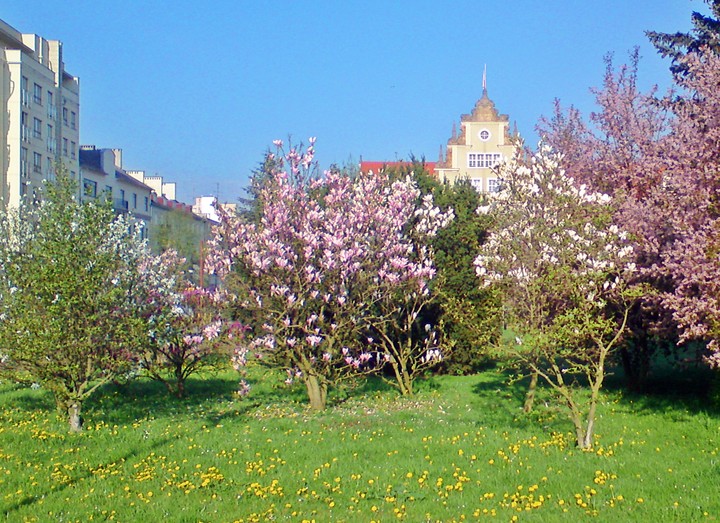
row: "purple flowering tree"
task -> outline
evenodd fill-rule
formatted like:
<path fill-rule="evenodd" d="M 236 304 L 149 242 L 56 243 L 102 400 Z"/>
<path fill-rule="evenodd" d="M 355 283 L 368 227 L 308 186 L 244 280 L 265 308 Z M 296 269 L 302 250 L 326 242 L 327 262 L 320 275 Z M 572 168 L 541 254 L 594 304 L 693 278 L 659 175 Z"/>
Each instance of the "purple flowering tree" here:
<path fill-rule="evenodd" d="M 281 142 L 275 141 L 279 155 L 273 158 L 274 168 L 258 191 L 260 218 L 254 222 L 224 213 L 211 242 L 206 267 L 222 278 L 237 307 L 254 320 L 245 343 L 236 350 L 234 360 L 235 368 L 242 369 L 250 359 L 273 367 L 286 369 L 288 382 L 298 379 L 305 383 L 311 407 L 316 410 L 325 408 L 329 387 L 358 372 L 370 372 L 386 362 L 395 366 L 400 361 L 386 344 L 368 343 L 368 331 L 384 332 L 385 307 L 400 288 L 407 285 L 422 294 L 435 273 L 428 251 L 419 252 L 411 236 L 416 225 L 431 232 L 435 222 L 444 218 L 438 211 L 425 218 L 417 214 L 419 192 L 412 180 L 391 180 L 386 174 L 349 176 L 336 172 L 326 172 L 320 177 L 308 176 L 314 165 L 314 138 L 307 149 L 292 148 L 283 155 Z M 424 350 L 425 344 L 419 344 L 413 350 Z"/>

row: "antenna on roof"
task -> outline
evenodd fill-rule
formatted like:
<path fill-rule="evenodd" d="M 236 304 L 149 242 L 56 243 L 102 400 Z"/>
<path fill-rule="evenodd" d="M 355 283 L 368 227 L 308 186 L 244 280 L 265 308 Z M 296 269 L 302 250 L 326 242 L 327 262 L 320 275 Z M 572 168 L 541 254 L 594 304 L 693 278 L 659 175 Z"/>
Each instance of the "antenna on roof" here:
<path fill-rule="evenodd" d="M 483 93 L 484 95 L 487 94 L 487 85 L 486 76 L 487 70 L 487 66 L 485 63 L 483 72 L 482 85 Z"/>

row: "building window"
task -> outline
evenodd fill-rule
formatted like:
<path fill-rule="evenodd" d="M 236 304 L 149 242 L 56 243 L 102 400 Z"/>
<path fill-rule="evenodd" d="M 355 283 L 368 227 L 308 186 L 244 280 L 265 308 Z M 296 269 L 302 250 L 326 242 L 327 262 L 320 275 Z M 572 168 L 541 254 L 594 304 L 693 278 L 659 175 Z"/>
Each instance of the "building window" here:
<path fill-rule="evenodd" d="M 49 119 L 55 120 L 57 117 L 57 109 L 54 104 L 54 96 L 52 91 L 47 91 L 47 115 Z"/>
<path fill-rule="evenodd" d="M 71 112 L 70 115 L 70 126 L 72 129 L 76 129 L 76 114 L 75 112 Z"/>
<path fill-rule="evenodd" d="M 133 193 L 133 208 L 136 209 L 137 209 L 137 194 L 135 193 Z"/>
<path fill-rule="evenodd" d="M 502 157 L 500 153 L 468 153 L 468 168 L 491 168 L 496 166 L 500 162 Z"/>
<path fill-rule="evenodd" d="M 21 147 L 20 155 L 21 167 L 21 174 L 24 178 L 28 176 L 28 149 L 24 147 Z"/>
<path fill-rule="evenodd" d="M 54 165 L 53 158 L 47 156 L 46 161 L 46 172 L 48 176 L 48 177 L 52 177 L 54 173 Z"/>
<path fill-rule="evenodd" d="M 495 178 L 490 178 L 492 179 L 488 179 L 488 192 L 493 193 L 498 193 L 501 187 L 500 180 L 499 180 Z"/>
<path fill-rule="evenodd" d="M 41 173 L 42 171 L 42 156 L 40 153 L 34 152 L 33 155 L 33 171 L 36 173 Z"/>
<path fill-rule="evenodd" d="M 62 150 L 63 156 L 68 156 L 68 140 L 67 138 L 63 138 L 63 152 Z"/>
<path fill-rule="evenodd" d="M 483 179 L 481 178 L 472 178 L 471 180 L 470 178 L 470 183 L 474 189 L 475 188 L 478 192 L 483 192 Z"/>
<path fill-rule="evenodd" d="M 37 104 L 43 105 L 42 104 L 42 88 L 39 84 L 35 83 L 34 85 L 33 96 L 33 101 Z"/>
<path fill-rule="evenodd" d="M 68 112 L 67 108 L 63 107 L 62 110 L 62 115 L 63 123 L 66 127 L 68 124 Z"/>
<path fill-rule="evenodd" d="M 29 118 L 28 113 L 22 111 L 21 116 L 21 139 L 25 142 L 29 142 L 30 140 Z"/>
<path fill-rule="evenodd" d="M 38 139 L 42 139 L 42 134 L 41 130 L 42 126 L 42 122 L 39 118 L 34 118 L 33 121 L 33 137 Z"/>
<path fill-rule="evenodd" d="M 53 127 L 51 124 L 47 124 L 47 151 L 50 152 L 55 153 L 56 145 L 55 137 L 53 133 Z"/>
<path fill-rule="evenodd" d="M 71 158 L 74 159 L 76 158 L 76 144 L 73 140 L 71 143 L 71 151 L 70 149 L 71 154 Z"/>
<path fill-rule="evenodd" d="M 21 79 L 21 102 L 23 106 L 29 106 L 30 98 L 28 88 L 28 78 L 24 76 Z"/>
<path fill-rule="evenodd" d="M 97 182 L 87 179 L 83 179 L 83 192 L 84 196 L 89 197 L 93 197 L 93 198 L 97 196 Z"/>
<path fill-rule="evenodd" d="M 149 197 L 146 196 L 144 199 L 144 208 L 147 213 L 149 210 Z"/>

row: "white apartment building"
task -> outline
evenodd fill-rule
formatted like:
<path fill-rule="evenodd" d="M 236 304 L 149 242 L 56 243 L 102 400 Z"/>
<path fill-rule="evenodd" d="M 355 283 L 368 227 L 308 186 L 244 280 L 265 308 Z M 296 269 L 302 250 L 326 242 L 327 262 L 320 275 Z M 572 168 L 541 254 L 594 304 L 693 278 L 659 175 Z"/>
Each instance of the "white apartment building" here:
<path fill-rule="evenodd" d="M 98 148 L 93 145 L 83 145 L 79 151 L 81 180 L 80 185 L 80 201 L 91 201 L 100 198 L 105 198 L 111 201 L 116 212 L 121 213 L 129 213 L 149 225 L 151 218 L 151 203 L 153 195 L 153 189 L 124 170 L 122 164 L 122 149 Z"/>
<path fill-rule="evenodd" d="M 35 34 L 23 34 L 0 19 L 0 106 L 5 109 L 0 112 L 0 206 L 17 206 L 23 198 L 32 196 L 45 179 L 52 179 L 57 165 L 61 162 L 70 175 L 77 179 L 79 171 L 79 79 L 65 71 L 62 42 L 55 40 L 47 40 Z"/>

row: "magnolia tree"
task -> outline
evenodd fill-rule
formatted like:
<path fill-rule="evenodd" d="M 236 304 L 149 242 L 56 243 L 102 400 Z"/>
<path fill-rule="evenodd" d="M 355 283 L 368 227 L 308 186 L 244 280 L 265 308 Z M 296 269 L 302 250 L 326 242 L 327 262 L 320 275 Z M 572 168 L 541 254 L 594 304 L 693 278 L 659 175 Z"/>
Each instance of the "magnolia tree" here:
<path fill-rule="evenodd" d="M 172 274 L 176 283 L 175 288 L 169 289 L 158 281 L 145 281 L 147 293 L 142 296 L 136 295 L 136 299 L 142 300 L 148 313 L 148 343 L 135 356 L 138 365 L 147 376 L 165 384 L 169 392 L 181 399 L 186 395 L 186 378 L 205 368 L 212 367 L 222 360 L 229 340 L 229 329 L 235 329 L 234 325 L 223 321 L 221 314 L 222 292 L 195 287 L 183 274 L 181 268 L 185 260 L 178 257 L 175 251 L 170 250 L 147 261 L 140 269 L 140 273 L 167 278 Z"/>
<path fill-rule="evenodd" d="M 635 268 L 626 233 L 613 224 L 610 196 L 589 191 L 585 185 L 576 186 L 558 165 L 558 158 L 543 144 L 527 166 L 514 159 L 500 167 L 501 190 L 492 202 L 478 211 L 493 214 L 495 225 L 475 261 L 476 271 L 483 285 L 499 287 L 507 317 L 508 331 L 514 334 L 514 341 L 506 343 L 510 354 L 519 365 L 529 371 L 532 379 L 525 408 L 531 407 L 535 384 L 540 376 L 554 390 L 567 407 L 576 432 L 577 444 L 583 448 L 591 447 L 597 402 L 605 375 L 605 365 L 609 354 L 616 348 L 624 330 L 634 294 L 626 282 Z M 586 379 L 590 386 L 590 396 L 586 403 L 576 389 L 579 379 Z"/>
<path fill-rule="evenodd" d="M 74 184 L 66 176 L 59 176 L 57 182 L 45 185 L 41 202 L 3 213 L 0 219 L 0 347 L 1 359 L 0 370 L 18 380 L 41 384 L 53 393 L 58 407 L 68 415 L 70 431 L 80 431 L 82 423 L 81 412 L 83 402 L 102 385 L 117 378 L 129 370 L 134 350 L 144 345 L 147 339 L 146 309 L 142 300 L 136 300 L 137 293 L 145 293 L 145 282 L 150 279 L 160 284 L 159 292 L 174 285 L 175 281 L 151 278 L 139 271 L 152 257 L 141 237 L 139 226 L 122 215 L 117 217 L 109 205 L 92 203 L 82 204 L 74 198 Z"/>
<path fill-rule="evenodd" d="M 421 204 L 408 204 L 406 217 L 414 217 L 413 221 L 398 229 L 395 233 L 407 231 L 406 244 L 402 256 L 389 259 L 389 265 L 394 268 L 395 274 L 389 278 L 386 267 L 379 267 L 375 304 L 362 318 L 369 335 L 367 339 L 370 346 L 375 346 L 392 367 L 395 379 L 393 383 L 403 395 L 412 395 L 414 379 L 427 369 L 441 361 L 450 348 L 440 349 L 441 326 L 423 322 L 423 311 L 434 303 L 435 298 L 430 291 L 429 285 L 435 274 L 432 248 L 428 240 L 436 235 L 439 229 L 446 227 L 454 218 L 452 208 L 443 213 L 433 203 L 432 194 L 423 195 Z M 378 222 L 383 211 L 384 202 L 377 202 Z M 415 186 L 409 179 L 405 179 L 404 191 Z M 384 175 L 380 174 L 376 176 L 381 182 Z"/>
<path fill-rule="evenodd" d="M 237 368 L 245 367 L 249 359 L 286 370 L 288 383 L 298 378 L 305 384 L 312 409 L 325 408 L 328 387 L 357 372 L 370 371 L 386 363 L 396 367 L 411 362 L 393 343 L 376 343 L 369 332 L 388 333 L 390 303 L 401 314 L 413 316 L 416 310 L 398 291 L 403 288 L 415 297 L 424 295 L 435 272 L 429 252 L 416 246 L 411 235 L 431 235 L 447 217 L 432 207 L 429 201 L 418 207 L 419 192 L 411 179 L 391 181 L 385 174 L 351 176 L 329 171 L 317 179 L 307 175 L 313 167 L 314 142 L 305 151 L 295 148 L 283 155 L 281 142 L 275 141 L 279 154 L 272 161 L 274 168 L 257 192 L 260 219 L 254 222 L 224 213 L 209 247 L 207 268 L 222 277 L 238 306 L 256 320 L 243 345 L 236 350 L 234 361 Z M 426 354 L 437 347 L 422 342 L 412 344 L 412 350 Z M 394 302 L 399 297 L 406 301 Z"/>

